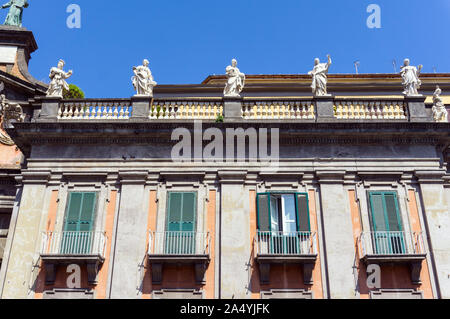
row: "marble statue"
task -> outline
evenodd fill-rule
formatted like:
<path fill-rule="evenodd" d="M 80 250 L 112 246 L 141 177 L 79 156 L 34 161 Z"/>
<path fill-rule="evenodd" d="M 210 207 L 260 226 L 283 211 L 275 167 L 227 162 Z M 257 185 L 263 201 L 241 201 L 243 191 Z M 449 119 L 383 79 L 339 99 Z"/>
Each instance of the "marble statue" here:
<path fill-rule="evenodd" d="M 51 68 L 49 77 L 51 80 L 47 93 L 47 96 L 52 97 L 52 96 L 57 97 L 63 97 L 63 90 L 69 90 L 69 86 L 66 81 L 73 73 L 72 69 L 66 73 L 63 69 L 65 62 L 62 60 L 60 60 L 57 67 Z"/>
<path fill-rule="evenodd" d="M 435 122 L 448 122 L 448 112 L 446 108 L 440 95 L 443 91 L 437 86 L 433 96 L 433 106 L 432 110 L 433 116 Z"/>
<path fill-rule="evenodd" d="M 327 55 L 328 61 L 327 63 L 320 63 L 320 59 L 318 58 L 315 59 L 315 64 L 313 70 L 307 74 L 312 75 L 312 86 L 311 84 L 312 91 L 315 96 L 324 96 L 328 95 L 327 92 L 327 76 L 329 68 L 332 62 L 330 55 Z"/>
<path fill-rule="evenodd" d="M 237 60 L 233 59 L 230 66 L 226 67 L 226 72 L 227 80 L 226 85 L 224 91 L 224 97 L 240 97 L 240 93 L 243 91 L 245 84 L 246 79 L 245 74 L 241 73 L 237 66 Z"/>
<path fill-rule="evenodd" d="M 420 65 L 416 68 L 415 66 L 410 66 L 410 59 L 405 59 L 404 64 L 401 69 L 400 73 L 403 79 L 404 90 L 403 94 L 407 96 L 416 96 L 421 95 L 417 92 L 422 83 L 419 78 L 421 71 L 424 66 Z"/>
<path fill-rule="evenodd" d="M 153 96 L 153 88 L 158 84 L 154 80 L 151 71 L 148 66 L 149 66 L 149 61 L 144 58 L 143 65 L 132 68 L 135 75 L 132 78 L 132 82 L 135 89 L 137 93 L 136 96 Z"/>
<path fill-rule="evenodd" d="M 4 23 L 4 25 L 22 27 L 22 21 L 23 9 L 28 7 L 28 5 L 29 5 L 27 0 L 10 0 L 9 2 L 5 4 L 1 7 L 2 9 L 9 8 L 9 12 Z"/>
<path fill-rule="evenodd" d="M 23 122 L 25 120 L 25 116 L 23 112 L 22 107 L 18 104 L 10 103 L 4 94 L 1 94 L 0 97 L 0 143 L 5 145 L 10 146 L 15 144 L 13 140 L 5 133 L 1 131 L 10 126 L 11 121 Z M 4 89 L 4 84 L 2 81 L 0 84 L 0 94 Z"/>

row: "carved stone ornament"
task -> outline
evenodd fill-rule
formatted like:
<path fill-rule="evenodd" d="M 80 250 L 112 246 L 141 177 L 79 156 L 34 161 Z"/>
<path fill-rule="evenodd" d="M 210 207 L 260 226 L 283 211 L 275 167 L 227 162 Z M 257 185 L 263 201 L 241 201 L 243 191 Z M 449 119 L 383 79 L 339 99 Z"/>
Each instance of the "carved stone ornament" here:
<path fill-rule="evenodd" d="M 24 122 L 25 116 L 21 107 L 19 104 L 10 103 L 4 94 L 0 94 L 0 143 L 9 146 L 15 145 L 14 141 L 3 131 L 11 125 L 11 121 Z M 4 84 L 2 81 L 0 84 L 0 93 L 2 93 L 4 89 Z"/>
<path fill-rule="evenodd" d="M 435 122 L 448 122 L 448 112 L 446 108 L 440 95 L 443 91 L 437 86 L 433 96 L 433 106 L 432 108 L 433 118 Z"/>

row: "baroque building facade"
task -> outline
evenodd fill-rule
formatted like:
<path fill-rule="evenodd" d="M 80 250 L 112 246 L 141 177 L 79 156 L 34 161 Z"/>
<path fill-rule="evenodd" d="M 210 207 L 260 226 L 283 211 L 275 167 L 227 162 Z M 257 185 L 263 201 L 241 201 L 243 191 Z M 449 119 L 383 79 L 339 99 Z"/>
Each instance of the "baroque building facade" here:
<path fill-rule="evenodd" d="M 38 48 L 30 31 L 2 27 L 0 31 L 0 77 L 9 101 L 20 104 L 25 115 L 24 121 L 5 126 L 1 133 L 13 140 L 13 145 L 0 144 L 0 198 L 2 263 L 0 274 L 0 296 L 5 299 L 22 298 L 144 298 L 230 299 L 301 298 L 309 299 L 426 298 L 450 298 L 450 175 L 449 166 L 450 124 L 433 121 L 433 93 L 438 83 L 442 91 L 441 99 L 447 107 L 450 103 L 450 74 L 421 74 L 423 96 L 406 97 L 402 95 L 402 79 L 396 74 L 328 75 L 328 95 L 313 97 L 310 90 L 311 77 L 307 75 L 245 75 L 245 88 L 239 96 L 222 97 L 226 76 L 211 76 L 199 85 L 158 85 L 153 90 L 153 97 L 69 100 L 46 96 L 47 86 L 33 79 L 27 71 L 30 54 Z M 173 158 L 182 136 L 184 160 Z M 215 136 L 215 152 L 207 152 Z M 234 146 L 248 143 L 243 152 Z"/>

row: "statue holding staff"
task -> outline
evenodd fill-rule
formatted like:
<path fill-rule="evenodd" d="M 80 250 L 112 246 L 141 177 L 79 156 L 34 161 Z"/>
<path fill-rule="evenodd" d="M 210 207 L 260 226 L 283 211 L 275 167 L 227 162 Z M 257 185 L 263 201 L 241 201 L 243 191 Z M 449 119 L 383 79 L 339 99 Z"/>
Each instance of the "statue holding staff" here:
<path fill-rule="evenodd" d="M 22 21 L 23 9 L 28 7 L 29 5 L 27 0 L 10 0 L 10 1 L 2 6 L 1 9 L 10 8 L 4 24 L 5 25 L 13 26 L 22 27 Z"/>
<path fill-rule="evenodd" d="M 330 55 L 327 55 L 328 59 L 328 63 L 320 63 L 320 59 L 318 58 L 315 59 L 315 64 L 313 70 L 308 73 L 313 78 L 311 87 L 312 91 L 315 96 L 327 96 L 327 76 L 329 68 L 332 63 Z"/>

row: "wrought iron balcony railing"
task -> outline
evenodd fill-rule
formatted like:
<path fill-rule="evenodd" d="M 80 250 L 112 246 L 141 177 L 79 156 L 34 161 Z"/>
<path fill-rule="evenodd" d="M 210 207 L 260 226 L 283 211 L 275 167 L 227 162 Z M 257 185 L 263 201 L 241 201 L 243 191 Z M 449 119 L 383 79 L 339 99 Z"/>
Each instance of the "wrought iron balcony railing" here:
<path fill-rule="evenodd" d="M 421 255 L 426 253 L 423 238 L 423 234 L 414 232 L 413 233 L 401 231 L 399 232 L 378 231 L 376 232 L 365 232 L 360 235 L 358 242 L 360 257 L 371 256 L 394 256 L 417 255 Z"/>
<path fill-rule="evenodd" d="M 184 255 L 186 256 L 203 255 L 209 256 L 211 243 L 210 233 L 192 232 L 186 231 L 150 232 L 149 233 L 149 242 L 148 253 L 149 255 L 172 256 L 177 256 Z"/>
<path fill-rule="evenodd" d="M 274 256 L 278 255 L 287 256 L 313 255 L 317 254 L 317 250 L 316 233 L 312 232 L 258 232 L 255 238 L 255 249 L 256 256 L 268 256 L 272 255 Z"/>
<path fill-rule="evenodd" d="M 50 256 L 62 256 L 66 255 L 71 256 L 100 256 L 104 259 L 106 242 L 106 236 L 104 232 L 94 231 L 89 232 L 48 232 L 43 234 L 41 251 L 41 255 Z"/>

